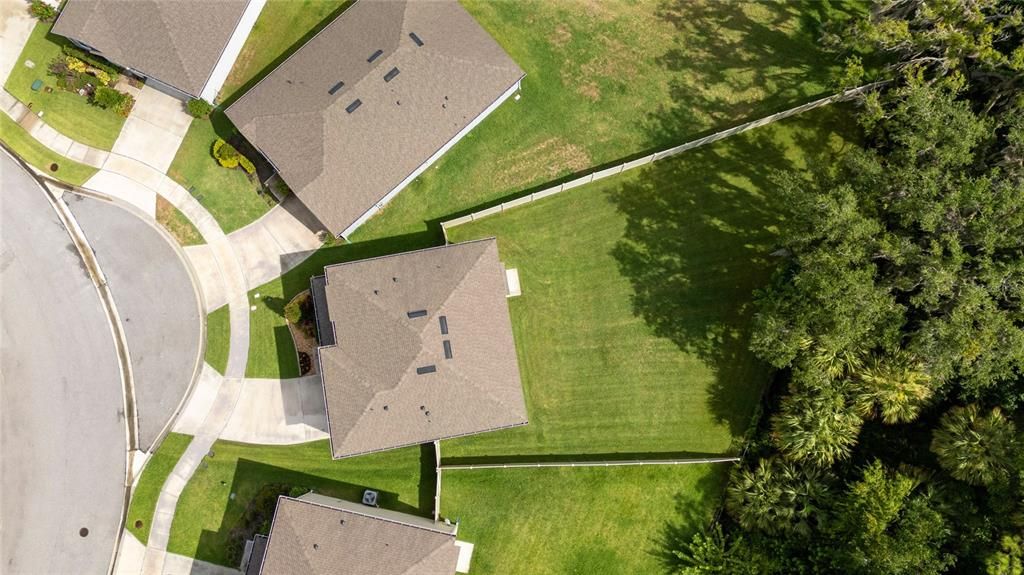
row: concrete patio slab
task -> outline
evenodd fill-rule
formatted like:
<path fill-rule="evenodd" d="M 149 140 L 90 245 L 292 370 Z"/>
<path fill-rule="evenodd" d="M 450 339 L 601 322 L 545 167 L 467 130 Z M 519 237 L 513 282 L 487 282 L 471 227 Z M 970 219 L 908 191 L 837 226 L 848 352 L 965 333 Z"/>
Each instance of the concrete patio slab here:
<path fill-rule="evenodd" d="M 313 441 L 326 438 L 326 416 L 321 381 L 318 375 L 282 380 L 272 379 L 244 379 L 237 405 L 221 435 L 221 439 L 260 444 L 292 444 Z"/>

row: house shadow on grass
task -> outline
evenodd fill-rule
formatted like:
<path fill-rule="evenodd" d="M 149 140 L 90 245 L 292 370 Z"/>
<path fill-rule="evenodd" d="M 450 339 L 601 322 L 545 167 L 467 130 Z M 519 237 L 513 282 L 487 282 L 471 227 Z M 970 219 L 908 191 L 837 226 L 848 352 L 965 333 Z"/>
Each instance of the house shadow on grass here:
<path fill-rule="evenodd" d="M 610 194 L 610 199 L 626 218 L 625 234 L 612 251 L 622 273 L 633 285 L 633 312 L 644 319 L 656 335 L 671 340 L 682 350 L 701 358 L 716 374 L 708 398 L 708 410 L 719 422 L 727 424 L 735 438 L 742 435 L 768 377 L 768 367 L 756 360 L 748 349 L 753 310 L 753 291 L 766 285 L 779 260 L 770 255 L 775 249 L 777 228 L 784 219 L 785 209 L 776 199 L 771 178 L 779 170 L 793 170 L 804 166 L 825 165 L 833 131 L 845 130 L 850 124 L 845 109 L 825 108 L 787 120 L 785 131 L 777 123 L 656 163 Z"/>
<path fill-rule="evenodd" d="M 432 517 L 435 487 L 435 461 L 432 443 L 421 446 L 418 494 L 415 502 L 401 500 L 399 494 L 383 490 L 376 486 L 337 481 L 247 459 L 238 459 L 229 492 L 236 496 L 227 503 L 225 512 L 217 531 L 204 530 L 200 536 L 195 552 L 196 559 L 237 568 L 240 561 L 246 540 L 251 539 L 255 533 L 268 534 L 278 495 L 296 495 L 311 490 L 320 494 L 353 502 L 360 502 L 365 489 L 373 489 L 379 492 L 378 504 L 381 508 L 424 517 Z M 326 451 L 324 457 L 330 457 Z"/>

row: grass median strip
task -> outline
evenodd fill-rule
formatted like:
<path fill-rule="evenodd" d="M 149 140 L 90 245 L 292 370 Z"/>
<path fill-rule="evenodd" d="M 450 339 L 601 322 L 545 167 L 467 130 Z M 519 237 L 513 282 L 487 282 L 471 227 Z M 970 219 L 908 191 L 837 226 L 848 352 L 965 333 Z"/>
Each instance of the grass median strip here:
<path fill-rule="evenodd" d="M 228 305 L 224 305 L 207 315 L 207 342 L 205 354 L 205 362 L 223 375 L 227 366 L 230 347 L 230 314 Z"/>
<path fill-rule="evenodd" d="M 50 176 L 70 184 L 78 186 L 83 184 L 96 173 L 96 169 L 61 156 L 47 148 L 36 140 L 25 130 L 5 114 L 0 114 L 0 135 L 5 143 L 19 156 L 25 161 Z M 51 169 L 55 163 L 58 168 L 56 172 Z"/>
<path fill-rule="evenodd" d="M 205 243 L 200 233 L 184 214 L 163 197 L 158 195 L 156 207 L 156 220 L 183 246 L 199 245 Z"/>
<path fill-rule="evenodd" d="M 169 433 L 146 465 L 133 494 L 129 508 L 126 528 L 143 544 L 147 543 L 158 497 L 165 481 L 192 440 L 192 436 L 175 433 Z"/>

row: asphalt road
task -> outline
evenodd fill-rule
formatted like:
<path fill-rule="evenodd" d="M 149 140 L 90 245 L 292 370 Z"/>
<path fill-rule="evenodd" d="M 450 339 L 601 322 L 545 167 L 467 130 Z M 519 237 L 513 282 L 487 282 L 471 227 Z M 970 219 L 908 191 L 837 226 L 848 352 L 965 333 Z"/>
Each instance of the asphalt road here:
<path fill-rule="evenodd" d="M 135 402 L 139 421 L 138 447 L 147 452 L 185 395 L 199 361 L 201 326 L 200 306 L 184 263 L 163 235 L 146 222 L 117 205 L 101 200 L 66 193 L 64 198 L 87 238 L 105 275 L 126 336 L 133 374 Z"/>
<path fill-rule="evenodd" d="M 112 336 L 100 299 L 68 234 L 34 180 L 6 155 L 0 152 L 0 386 L 0 573 L 99 574 L 108 570 L 123 504 L 126 448 L 122 385 Z"/>

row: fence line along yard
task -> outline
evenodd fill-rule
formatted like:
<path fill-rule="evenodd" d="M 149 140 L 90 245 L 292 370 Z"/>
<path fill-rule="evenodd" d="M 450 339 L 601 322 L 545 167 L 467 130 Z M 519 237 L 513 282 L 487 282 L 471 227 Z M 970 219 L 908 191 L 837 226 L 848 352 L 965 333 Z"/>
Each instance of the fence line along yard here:
<path fill-rule="evenodd" d="M 698 147 L 817 108 L 840 101 L 849 99 L 888 82 L 880 81 L 849 89 L 839 93 L 806 103 L 802 105 L 755 120 L 679 145 L 610 167 L 546 189 L 441 223 L 442 230 L 447 240 L 447 229 L 470 222 L 571 189 L 673 156 Z"/>
<path fill-rule="evenodd" d="M 596 460 L 592 461 L 560 462 L 487 463 L 475 464 L 440 464 L 437 471 L 481 469 L 516 468 L 574 467 L 605 467 L 628 466 L 657 465 L 676 465 L 738 462 L 740 457 L 719 457 L 716 458 L 664 459 L 636 460 L 608 461 Z"/>

